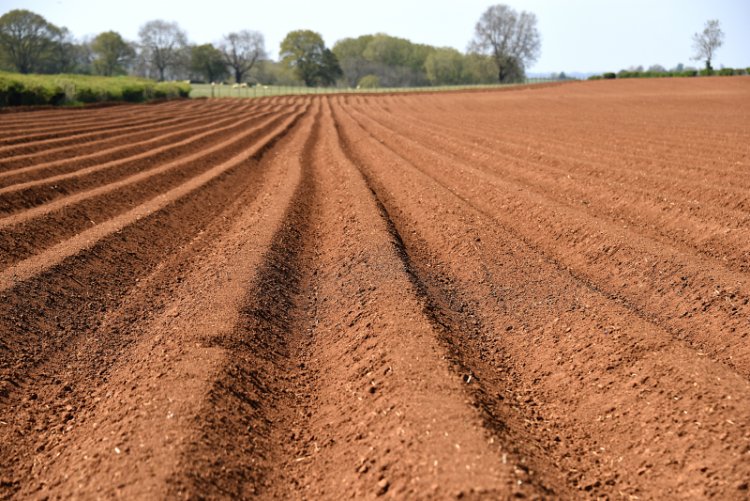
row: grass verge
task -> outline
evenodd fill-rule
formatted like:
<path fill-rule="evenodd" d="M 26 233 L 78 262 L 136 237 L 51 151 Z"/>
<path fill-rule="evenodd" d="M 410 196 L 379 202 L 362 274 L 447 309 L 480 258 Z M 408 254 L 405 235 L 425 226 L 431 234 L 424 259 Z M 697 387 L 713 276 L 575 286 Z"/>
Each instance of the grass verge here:
<path fill-rule="evenodd" d="M 529 79 L 519 84 L 483 84 L 415 87 L 386 87 L 364 88 L 330 87 L 278 86 L 272 85 L 236 86 L 229 84 L 214 85 L 210 84 L 191 84 L 192 89 L 190 93 L 190 98 L 246 98 L 288 95 L 329 94 L 340 93 L 379 93 L 432 92 L 485 89 L 495 89 L 527 84 L 556 82 L 559 80 L 537 78 L 539 79 Z"/>

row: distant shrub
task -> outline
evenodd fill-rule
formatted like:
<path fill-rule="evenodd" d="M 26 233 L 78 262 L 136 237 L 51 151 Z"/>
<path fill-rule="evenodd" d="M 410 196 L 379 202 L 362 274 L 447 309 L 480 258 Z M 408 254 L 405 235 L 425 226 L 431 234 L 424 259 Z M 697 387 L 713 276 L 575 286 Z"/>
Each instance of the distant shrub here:
<path fill-rule="evenodd" d="M 673 73 L 665 71 L 653 71 L 649 70 L 649 71 L 638 72 L 634 72 L 632 76 L 634 78 L 665 78 L 674 77 Z"/>
<path fill-rule="evenodd" d="M 658 71 L 652 68 L 645 72 L 637 68 L 628 70 L 621 70 L 617 73 L 609 72 L 589 77 L 589 80 L 637 78 L 659 78 L 682 77 L 710 76 L 714 75 L 729 76 L 750 75 L 750 68 L 743 69 L 723 68 L 719 70 L 712 70 L 704 69 L 699 71 L 695 69 L 676 69 L 669 71 Z"/>
<path fill-rule="evenodd" d="M 189 97 L 190 89 L 190 85 L 182 82 L 160 82 L 155 84 L 153 92 L 154 92 L 154 97 L 162 99 L 164 98 L 169 99 L 184 97 Z"/>
<path fill-rule="evenodd" d="M 140 102 L 155 98 L 168 98 L 189 97 L 190 85 L 183 82 L 155 82 L 151 80 L 129 77 L 99 77 L 80 75 L 28 75 L 0 72 L 0 106 L 39 105 L 70 105 L 108 101 Z"/>
<path fill-rule="evenodd" d="M 164 88 L 159 86 L 155 86 L 155 87 L 151 89 L 149 94 L 151 98 L 158 99 L 165 99 L 169 97 L 168 92 L 168 90 Z"/>
<path fill-rule="evenodd" d="M 188 83 L 176 82 L 174 85 L 176 86 L 178 93 L 179 97 L 182 98 L 189 98 L 192 89 L 190 84 Z"/>
<path fill-rule="evenodd" d="M 616 78 L 620 79 L 633 78 L 661 78 L 684 77 L 695 77 L 699 75 L 703 76 L 718 75 L 726 76 L 735 75 L 741 75 L 750 74 L 750 69 L 737 69 L 726 68 L 717 71 L 709 70 L 703 70 L 699 71 L 694 69 L 663 71 L 657 71 L 651 70 L 647 71 L 631 70 L 622 70 L 616 73 L 608 72 L 601 75 L 592 75 L 588 80 L 612 79 Z"/>
<path fill-rule="evenodd" d="M 122 88 L 122 100 L 128 102 L 143 102 L 146 98 L 145 93 L 145 89 L 143 86 L 135 85 L 124 85 Z"/>
<path fill-rule="evenodd" d="M 54 82 L 47 79 L 31 76 L 23 80 L 12 78 L 5 78 L 5 74 L 0 73 L 0 106 L 20 106 L 54 104 L 60 104 L 64 101 L 66 94 L 65 89 Z"/>
<path fill-rule="evenodd" d="M 374 75 L 366 75 L 359 80 L 358 85 L 359 88 L 380 88 L 380 80 L 378 76 Z"/>
<path fill-rule="evenodd" d="M 107 100 L 106 96 L 101 96 L 100 90 L 94 87 L 85 87 L 81 88 L 76 88 L 73 95 L 71 102 L 90 103 Z"/>

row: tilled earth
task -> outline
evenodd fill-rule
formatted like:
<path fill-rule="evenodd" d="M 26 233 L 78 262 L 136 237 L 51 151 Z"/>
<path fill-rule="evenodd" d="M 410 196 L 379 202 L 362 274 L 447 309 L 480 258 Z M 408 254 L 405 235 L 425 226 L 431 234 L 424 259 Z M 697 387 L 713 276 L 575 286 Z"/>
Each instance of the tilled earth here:
<path fill-rule="evenodd" d="M 407 95 L 342 95 L 244 100 L 204 100 L 83 110 L 52 110 L 0 115 L 0 498 L 107 498 L 448 499 L 563 498 L 654 499 L 687 498 L 748 499 L 750 475 L 750 77 L 576 83 L 505 91 Z"/>

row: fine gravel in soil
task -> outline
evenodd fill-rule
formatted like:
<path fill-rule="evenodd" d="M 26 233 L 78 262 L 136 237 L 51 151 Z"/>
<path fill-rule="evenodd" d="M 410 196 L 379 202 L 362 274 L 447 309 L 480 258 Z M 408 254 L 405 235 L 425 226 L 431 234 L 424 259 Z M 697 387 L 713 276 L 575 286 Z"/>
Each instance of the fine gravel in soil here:
<path fill-rule="evenodd" d="M 0 499 L 376 499 L 749 499 L 750 489 L 750 78 L 716 78 L 581 82 L 493 91 L 422 94 L 299 96 L 249 100 L 204 100 L 0 115 Z"/>

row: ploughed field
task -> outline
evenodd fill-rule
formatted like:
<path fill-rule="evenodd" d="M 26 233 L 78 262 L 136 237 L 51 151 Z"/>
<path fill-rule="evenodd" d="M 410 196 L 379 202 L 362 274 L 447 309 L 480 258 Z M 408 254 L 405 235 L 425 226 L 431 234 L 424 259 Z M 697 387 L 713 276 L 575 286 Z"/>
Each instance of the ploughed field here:
<path fill-rule="evenodd" d="M 205 100 L 84 110 L 52 110 L 0 115 L 0 498 L 340 498 L 495 499 L 512 497 L 642 499 L 693 498 L 743 499 L 750 495 L 750 81 L 739 77 L 579 83 L 488 92 L 410 95 L 283 97 L 258 100 Z"/>

